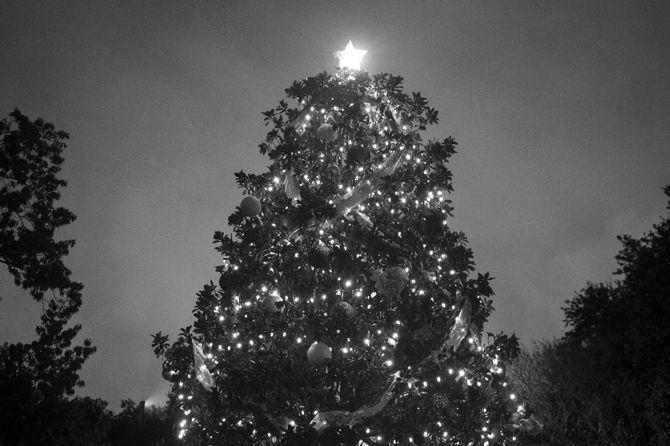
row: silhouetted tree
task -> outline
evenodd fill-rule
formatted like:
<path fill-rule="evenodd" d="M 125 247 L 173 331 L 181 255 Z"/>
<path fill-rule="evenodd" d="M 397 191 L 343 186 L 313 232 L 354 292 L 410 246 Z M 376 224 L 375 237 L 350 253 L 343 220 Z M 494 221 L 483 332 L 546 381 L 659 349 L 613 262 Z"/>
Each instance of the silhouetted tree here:
<path fill-rule="evenodd" d="M 35 301 L 42 302 L 41 324 L 36 327 L 37 339 L 29 343 L 4 343 L 0 348 L 0 444 L 57 444 L 57 433 L 65 435 L 66 431 L 57 426 L 63 419 L 54 415 L 70 413 L 64 407 L 68 401 L 65 397 L 73 394 L 76 386 L 84 386 L 78 375 L 83 362 L 96 350 L 89 340 L 84 340 L 82 345 L 71 346 L 81 325 L 68 326 L 68 322 L 81 306 L 83 285 L 70 279 L 70 271 L 62 261 L 74 244 L 74 240 L 55 241 L 54 230 L 75 220 L 74 214 L 65 208 L 54 206 L 60 196 L 59 189 L 67 183 L 58 177 L 63 159 L 61 155 L 69 135 L 41 119 L 32 121 L 17 109 L 0 122 L 0 262 L 6 266 L 17 286 L 27 291 Z M 99 414 L 102 402 L 98 400 L 75 400 L 78 410 L 87 405 Z"/>
<path fill-rule="evenodd" d="M 533 352 L 524 352 L 511 369 L 517 387 L 546 423 L 545 432 L 556 445 L 596 445 L 670 444 L 670 330 L 666 327 L 670 316 L 670 214 L 639 239 L 626 235 L 618 237 L 623 246 L 616 258 L 619 266 L 616 273 L 621 278 L 610 284 L 589 284 L 565 303 L 565 321 L 568 328 L 563 339 L 557 343 L 542 345 Z M 670 185 L 664 190 L 670 199 Z"/>

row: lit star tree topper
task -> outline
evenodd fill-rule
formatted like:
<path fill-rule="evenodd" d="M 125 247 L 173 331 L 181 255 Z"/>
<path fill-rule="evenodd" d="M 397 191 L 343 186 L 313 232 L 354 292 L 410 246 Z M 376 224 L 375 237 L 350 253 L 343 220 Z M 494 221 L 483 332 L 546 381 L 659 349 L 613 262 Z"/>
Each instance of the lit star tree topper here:
<path fill-rule="evenodd" d="M 339 68 L 349 69 L 356 70 L 360 70 L 360 66 L 362 59 L 367 52 L 367 50 L 355 49 L 350 39 L 344 50 L 335 52 L 335 55 L 339 62 Z"/>

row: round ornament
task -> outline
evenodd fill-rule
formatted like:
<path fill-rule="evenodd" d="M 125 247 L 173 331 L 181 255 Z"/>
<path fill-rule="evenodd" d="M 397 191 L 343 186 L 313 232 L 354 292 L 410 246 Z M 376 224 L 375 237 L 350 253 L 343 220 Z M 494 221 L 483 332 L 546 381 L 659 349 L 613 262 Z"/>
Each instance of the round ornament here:
<path fill-rule="evenodd" d="M 405 287 L 409 279 L 408 273 L 401 266 L 396 266 L 383 271 L 376 271 L 372 274 L 375 281 L 375 286 L 378 292 L 388 298 L 394 298 L 398 297 Z"/>
<path fill-rule="evenodd" d="M 332 351 L 330 347 L 323 343 L 319 342 L 314 342 L 309 348 L 307 352 L 307 357 L 309 364 L 314 365 L 319 365 L 331 359 L 332 359 Z"/>
<path fill-rule="evenodd" d="M 246 196 L 242 201 L 240 205 L 240 212 L 243 217 L 253 217 L 257 215 L 261 212 L 261 203 L 259 199 L 255 197 L 251 196 Z"/>
<path fill-rule="evenodd" d="M 494 380 L 501 381 L 505 380 L 506 374 L 506 368 L 504 364 L 498 364 L 493 367 L 494 372 L 493 374 Z"/>
<path fill-rule="evenodd" d="M 277 303 L 284 301 L 280 296 L 276 295 L 267 295 L 262 302 L 262 306 L 264 310 L 268 313 L 275 313 L 279 311 Z"/>
<path fill-rule="evenodd" d="M 316 133 L 317 138 L 322 141 L 327 143 L 332 142 L 336 140 L 338 135 L 334 128 L 329 124 L 323 124 L 317 128 Z"/>
<path fill-rule="evenodd" d="M 219 285 L 222 290 L 226 290 L 237 289 L 245 285 L 246 280 L 242 272 L 238 270 L 229 270 L 223 273 L 222 273 L 219 279 Z"/>
<path fill-rule="evenodd" d="M 349 303 L 344 301 L 340 301 L 335 304 L 332 309 L 331 312 L 333 319 L 339 324 L 346 324 L 350 323 L 355 316 L 356 312 L 354 307 Z"/>
<path fill-rule="evenodd" d="M 169 361 L 165 361 L 163 364 L 162 372 L 162 376 L 165 380 L 169 381 L 173 380 L 176 374 L 176 372 L 172 369 L 172 365 Z"/>

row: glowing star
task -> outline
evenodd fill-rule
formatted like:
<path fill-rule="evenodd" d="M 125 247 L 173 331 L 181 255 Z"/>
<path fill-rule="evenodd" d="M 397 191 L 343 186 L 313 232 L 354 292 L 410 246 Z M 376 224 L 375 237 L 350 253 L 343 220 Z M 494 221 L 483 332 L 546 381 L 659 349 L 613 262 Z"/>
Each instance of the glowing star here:
<path fill-rule="evenodd" d="M 335 56 L 339 61 L 339 68 L 342 68 L 356 70 L 360 70 L 360 66 L 362 58 L 367 52 L 367 50 L 363 50 L 355 49 L 351 41 L 351 39 L 344 50 L 335 52 Z"/>

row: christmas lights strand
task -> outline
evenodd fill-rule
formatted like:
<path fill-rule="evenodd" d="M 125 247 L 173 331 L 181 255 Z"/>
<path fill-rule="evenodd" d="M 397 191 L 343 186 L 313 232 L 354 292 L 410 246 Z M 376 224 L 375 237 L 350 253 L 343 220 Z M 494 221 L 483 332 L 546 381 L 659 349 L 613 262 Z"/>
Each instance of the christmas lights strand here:
<path fill-rule="evenodd" d="M 399 371 L 392 375 L 394 379 L 377 403 L 371 406 L 364 406 L 354 412 L 342 411 L 330 411 L 317 414 L 309 424 L 317 433 L 321 433 L 327 428 L 333 426 L 354 426 L 382 411 L 390 402 L 394 390 L 399 382 L 406 382 L 410 384 L 417 381 L 417 378 L 400 379 Z M 232 409 L 241 410 L 252 415 L 259 421 L 267 426 L 268 430 L 279 436 L 284 434 L 288 425 L 286 416 L 278 415 L 269 412 L 265 403 L 260 403 L 248 400 L 236 400 L 234 408 L 232 403 L 226 404 Z M 467 298 L 456 319 L 447 339 L 443 345 L 441 351 L 453 344 L 455 351 L 465 337 L 470 324 L 471 304 Z M 205 356 L 200 343 L 194 341 L 194 354 L 197 378 L 207 390 L 211 390 L 211 375 L 205 364 Z M 522 419 L 519 424 L 528 431 L 536 430 L 539 423 Z M 420 369 L 433 355 L 419 364 Z"/>
<path fill-rule="evenodd" d="M 312 100 L 304 106 L 303 110 L 288 124 L 289 127 L 293 127 L 301 133 L 304 131 L 304 127 L 305 121 L 309 120 L 308 116 L 315 110 L 316 110 L 330 106 L 327 104 L 319 104 L 316 100 Z M 368 92 L 369 93 L 363 96 L 359 102 L 366 102 L 370 103 L 375 102 L 379 102 L 379 100 L 374 97 L 374 93 Z M 396 126 L 400 125 L 395 116 L 391 116 L 396 120 Z"/>
<path fill-rule="evenodd" d="M 398 383 L 402 381 L 398 371 L 393 375 L 393 380 L 384 393 L 380 397 L 378 402 L 371 406 L 367 405 L 353 412 L 337 410 L 319 413 L 311 420 L 310 425 L 317 433 L 321 433 L 329 427 L 334 426 L 354 426 L 382 411 L 388 404 Z M 285 432 L 289 424 L 287 416 L 273 414 L 267 410 L 267 404 L 248 400 L 238 400 L 235 406 L 230 402 L 223 404 L 232 409 L 239 409 L 254 416 L 265 423 L 275 435 L 280 436 Z M 203 361 L 202 346 L 194 340 L 194 355 L 197 361 Z M 211 385 L 207 386 L 203 380 L 203 376 L 207 375 L 212 378 L 203 362 L 202 366 L 205 373 L 197 373 L 197 378 L 207 390 L 211 390 Z"/>

